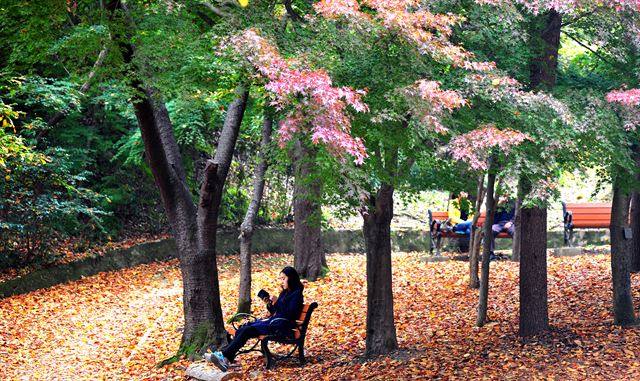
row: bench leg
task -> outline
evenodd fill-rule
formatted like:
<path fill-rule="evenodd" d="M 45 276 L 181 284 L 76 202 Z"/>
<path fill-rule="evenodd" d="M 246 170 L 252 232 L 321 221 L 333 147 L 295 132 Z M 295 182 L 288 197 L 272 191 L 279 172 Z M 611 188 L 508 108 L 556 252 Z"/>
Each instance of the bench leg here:
<path fill-rule="evenodd" d="M 265 365 L 266 369 L 272 369 L 274 365 L 274 361 L 273 356 L 270 351 L 268 347 L 268 339 L 264 338 L 266 339 L 261 340 L 261 350 L 265 359 Z"/>

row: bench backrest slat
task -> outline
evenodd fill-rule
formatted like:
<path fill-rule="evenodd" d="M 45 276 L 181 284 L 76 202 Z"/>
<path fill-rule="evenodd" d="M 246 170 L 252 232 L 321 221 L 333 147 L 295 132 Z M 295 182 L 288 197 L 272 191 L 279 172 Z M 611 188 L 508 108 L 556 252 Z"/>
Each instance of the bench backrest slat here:
<path fill-rule="evenodd" d="M 313 312 L 318 306 L 317 302 L 310 303 L 305 303 L 299 318 L 295 321 L 297 326 L 294 332 L 295 339 L 299 338 L 306 333 L 307 328 L 312 314 Z"/>
<path fill-rule="evenodd" d="M 444 211 L 432 211 L 432 218 L 435 220 L 443 221 L 447 219 L 448 219 L 448 212 Z M 486 215 L 483 211 L 478 219 L 477 227 L 481 227 L 484 225 L 485 217 L 486 219 Z"/>
<path fill-rule="evenodd" d="M 592 203 L 588 204 L 572 203 L 567 203 L 565 207 L 567 211 L 571 211 L 572 215 L 572 223 L 575 228 L 608 228 L 610 224 L 611 208 L 611 203 Z"/>

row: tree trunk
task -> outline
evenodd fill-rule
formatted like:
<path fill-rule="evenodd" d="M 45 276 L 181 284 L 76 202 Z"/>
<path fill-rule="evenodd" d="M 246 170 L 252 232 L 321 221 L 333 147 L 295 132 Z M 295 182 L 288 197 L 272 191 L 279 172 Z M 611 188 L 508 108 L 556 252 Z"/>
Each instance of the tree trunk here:
<path fill-rule="evenodd" d="M 555 86 L 557 77 L 558 53 L 560 42 L 560 36 L 562 20 L 562 16 L 554 10 L 550 10 L 545 14 L 534 20 L 534 29 L 531 34 L 539 37 L 539 50 L 537 58 L 532 61 L 531 68 L 531 88 L 536 89 L 541 85 L 550 90 Z"/>
<path fill-rule="evenodd" d="M 169 115 L 160 96 L 155 89 L 146 87 L 139 79 L 139 74 L 129 73 L 133 79 L 129 82 L 134 91 L 132 103 L 145 146 L 145 153 L 165 209 L 177 247 L 183 283 L 183 303 L 185 323 L 180 348 L 176 356 L 161 363 L 171 362 L 186 353 L 192 358 L 195 352 L 202 351 L 210 346 L 218 346 L 227 342 L 221 309 L 215 252 L 217 220 L 222 193 L 248 97 L 248 90 L 243 85 L 237 88 L 237 97 L 229 107 L 214 160 L 207 161 L 204 180 L 200 192 L 200 200 L 197 210 L 188 187 L 179 148 L 174 135 Z M 114 36 L 122 51 L 124 64 L 132 65 L 135 46 L 130 43 L 130 36 L 120 34 L 124 29 L 118 29 Z M 121 11 L 127 14 L 125 3 L 113 1 L 106 8 L 113 13 Z M 126 31 L 134 30 L 135 26 L 129 19 Z M 144 73 L 145 69 L 143 64 L 137 71 Z"/>
<path fill-rule="evenodd" d="M 314 172 L 314 163 L 316 155 L 315 148 L 307 146 L 304 142 L 297 140 L 293 152 L 295 176 L 294 195 L 294 266 L 302 278 L 312 281 L 317 280 L 326 264 L 326 259 L 321 237 L 321 210 L 319 202 L 321 195 L 321 185 L 320 180 Z"/>
<path fill-rule="evenodd" d="M 221 308 L 216 256 L 216 237 L 218 217 L 224 187 L 247 103 L 249 91 L 248 87 L 240 84 L 236 89 L 236 97 L 228 108 L 214 158 L 207 162 L 203 182 L 200 189 L 200 200 L 197 213 L 198 233 L 197 237 L 199 258 L 187 261 L 189 276 L 185 279 L 185 273 L 183 269 L 183 280 L 185 309 L 186 313 L 187 301 L 194 310 L 187 316 L 183 338 L 183 344 L 191 345 L 195 342 L 198 348 L 205 348 L 211 341 L 216 345 L 226 342 L 226 333 Z M 202 321 L 213 322 L 206 337 L 199 341 L 198 337 L 199 331 L 203 325 Z M 185 340 L 186 336 L 192 340 Z"/>
<path fill-rule="evenodd" d="M 521 243 L 520 274 L 519 278 L 520 300 L 519 336 L 531 336 L 549 329 L 547 289 L 547 243 L 546 239 L 547 229 L 547 208 L 521 208 L 521 219 L 523 226 L 527 226 L 527 229 L 522 229 L 518 239 Z M 541 236 L 546 238 L 540 241 Z"/>
<path fill-rule="evenodd" d="M 547 241 L 547 211 L 545 207 L 522 208 L 522 201 L 531 191 L 531 182 L 525 177 L 521 175 L 518 186 L 518 202 L 516 206 L 516 232 L 513 245 L 513 259 L 520 258 L 520 327 L 519 332 L 521 336 L 529 336 L 548 330 L 547 265 L 546 257 Z M 531 89 L 537 89 L 543 87 L 550 91 L 556 85 L 562 16 L 554 10 L 550 10 L 538 20 L 533 35 L 538 36 L 538 40 L 541 45 L 537 58 L 531 63 Z"/>
<path fill-rule="evenodd" d="M 640 192 L 636 186 L 631 195 L 630 215 L 631 227 L 633 231 L 630 271 L 635 273 L 640 272 Z M 640 143 L 637 143 L 632 146 L 633 155 L 636 165 L 636 184 L 640 183 Z"/>
<path fill-rule="evenodd" d="M 109 46 L 107 44 L 100 52 L 86 80 L 81 87 L 79 91 L 82 95 L 86 94 L 90 88 L 96 75 L 97 71 L 102 65 L 107 54 L 109 50 Z M 52 127 L 62 120 L 66 115 L 62 112 L 56 112 L 47 122 L 48 127 Z M 49 129 L 45 130 L 38 135 L 39 140 L 48 133 Z"/>
<path fill-rule="evenodd" d="M 393 305 L 391 247 L 391 222 L 393 215 L 393 186 L 386 184 L 382 184 L 376 195 L 369 198 L 368 212 L 363 215 L 363 232 L 365 237 L 367 278 L 367 308 L 366 331 L 366 348 L 365 355 L 370 357 L 391 352 L 398 347 L 394 322 Z"/>
<path fill-rule="evenodd" d="M 475 229 L 472 233 L 474 236 L 474 243 L 471 248 L 470 252 L 469 263 L 470 274 L 469 287 L 475 289 L 479 288 L 479 279 L 478 275 L 479 265 L 479 261 L 480 243 L 482 239 L 482 229 Z"/>
<path fill-rule="evenodd" d="M 490 157 L 489 171 L 486 195 L 486 216 L 483 228 L 484 232 L 484 238 L 480 286 L 478 312 L 476 326 L 481 327 L 485 324 L 487 316 L 488 300 L 489 278 L 490 255 L 492 234 L 492 227 L 494 219 L 495 209 L 494 190 L 496 175 L 494 171 L 493 159 Z"/>
<path fill-rule="evenodd" d="M 516 200 L 515 205 L 514 228 L 514 234 L 512 238 L 512 254 L 511 259 L 514 261 L 520 261 L 522 241 L 518 238 L 522 236 L 522 197 L 518 196 Z"/>
<path fill-rule="evenodd" d="M 238 309 L 237 313 L 250 313 L 251 309 L 251 251 L 252 237 L 255 220 L 262 199 L 265 182 L 265 174 L 268 166 L 267 157 L 272 131 L 272 118 L 265 112 L 262 131 L 262 137 L 260 145 L 260 150 L 258 158 L 258 163 L 255 170 L 254 177 L 252 199 L 244 219 L 240 228 L 240 279 Z"/>
<path fill-rule="evenodd" d="M 482 238 L 482 231 L 476 227 L 478 221 L 481 213 L 482 200 L 484 199 L 484 175 L 478 177 L 478 182 L 474 212 L 474 217 L 472 221 L 471 240 L 470 246 L 469 267 L 470 278 L 469 279 L 469 287 L 475 289 L 479 287 L 479 280 L 478 276 L 480 243 Z"/>
<path fill-rule="evenodd" d="M 614 180 L 613 197 L 611 216 L 610 234 L 611 240 L 611 261 L 613 288 L 614 324 L 624 326 L 634 324 L 635 320 L 631 290 L 630 277 L 630 257 L 632 242 L 631 237 L 627 236 L 631 230 L 628 224 L 629 219 L 629 195 L 621 186 L 618 179 Z"/>
<path fill-rule="evenodd" d="M 630 217 L 632 232 L 632 243 L 631 260 L 630 271 L 634 273 L 640 272 L 640 192 L 634 191 L 631 197 L 630 213 Z"/>

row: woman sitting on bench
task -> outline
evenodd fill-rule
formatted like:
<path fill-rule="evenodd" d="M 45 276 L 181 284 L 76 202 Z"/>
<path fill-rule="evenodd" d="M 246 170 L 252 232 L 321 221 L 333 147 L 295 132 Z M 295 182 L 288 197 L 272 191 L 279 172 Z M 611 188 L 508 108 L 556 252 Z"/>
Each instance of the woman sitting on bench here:
<path fill-rule="evenodd" d="M 453 193 L 449 202 L 448 213 L 449 220 L 453 225 L 453 232 L 460 234 L 465 234 L 470 237 L 472 225 L 473 216 L 469 214 L 470 206 L 470 202 L 468 199 L 468 195 L 465 191 L 458 194 Z"/>
<path fill-rule="evenodd" d="M 225 350 L 214 352 L 209 359 L 219 368 L 223 371 L 227 371 L 230 363 L 233 362 L 237 354 L 249 339 L 258 337 L 262 335 L 269 335 L 291 331 L 296 325 L 296 319 L 300 316 L 303 306 L 303 291 L 304 287 L 301 282 L 299 275 L 293 267 L 288 266 L 283 269 L 279 275 L 280 286 L 282 290 L 274 303 L 269 297 L 267 293 L 262 299 L 271 315 L 267 318 L 243 325 L 238 329 L 234 337 Z"/>

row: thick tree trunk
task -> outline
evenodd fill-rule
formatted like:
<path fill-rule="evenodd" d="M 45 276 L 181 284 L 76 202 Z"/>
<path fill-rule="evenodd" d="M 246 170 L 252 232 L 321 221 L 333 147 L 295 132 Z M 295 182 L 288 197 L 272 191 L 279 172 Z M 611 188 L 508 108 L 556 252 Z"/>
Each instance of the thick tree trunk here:
<path fill-rule="evenodd" d="M 366 331 L 366 348 L 365 355 L 370 357 L 391 352 L 398 347 L 394 322 L 393 305 L 391 247 L 391 222 L 393 215 L 393 186 L 386 184 L 382 184 L 376 195 L 370 197 L 367 214 L 363 214 L 363 231 L 365 238 L 365 242 L 367 261 L 367 308 Z"/>
<path fill-rule="evenodd" d="M 630 271 L 634 273 L 640 272 L 640 192 L 634 191 L 631 197 L 630 213 L 630 217 L 632 232 L 632 243 L 631 260 Z"/>
<path fill-rule="evenodd" d="M 515 204 L 514 230 L 514 234 L 512 238 L 512 254 L 511 259 L 514 261 L 520 261 L 521 255 L 521 240 L 518 238 L 522 236 L 522 201 L 522 197 L 517 197 Z"/>
<path fill-rule="evenodd" d="M 562 20 L 562 16 L 554 10 L 551 10 L 545 14 L 539 17 L 544 19 L 538 19 L 534 21 L 536 23 L 531 34 L 539 37 L 539 53 L 536 59 L 534 59 L 531 65 L 531 88 L 536 89 L 541 85 L 547 89 L 551 89 L 555 86 L 557 77 L 558 53 L 560 42 L 560 36 Z"/>
<path fill-rule="evenodd" d="M 240 228 L 240 281 L 239 290 L 238 313 L 250 313 L 251 307 L 251 251 L 252 237 L 255 220 L 262 199 L 265 182 L 265 174 L 268 166 L 267 153 L 271 139 L 272 131 L 272 120 L 270 116 L 265 113 L 264 117 L 258 162 L 255 170 L 254 177 L 252 198 L 248 209 Z"/>
<path fill-rule="evenodd" d="M 240 84 L 236 89 L 236 97 L 228 108 L 223 127 L 213 160 L 207 161 L 203 182 L 200 189 L 200 200 L 197 213 L 198 233 L 197 237 L 199 258 L 194 261 L 188 261 L 189 268 L 183 268 L 183 279 L 185 310 L 188 302 L 193 309 L 186 319 L 185 330 L 183 337 L 183 344 L 193 344 L 195 335 L 196 345 L 201 348 L 212 342 L 216 345 L 226 342 L 226 333 L 221 308 L 216 256 L 216 236 L 218 215 L 224 187 L 247 103 L 249 91 L 248 87 Z M 207 327 L 208 333 L 203 342 L 199 342 L 197 336 L 203 321 L 214 324 Z M 189 276 L 185 279 L 185 270 Z"/>
<path fill-rule="evenodd" d="M 483 228 L 484 232 L 484 239 L 482 260 L 478 312 L 476 326 L 481 327 L 485 324 L 487 316 L 488 301 L 489 279 L 490 256 L 492 233 L 492 227 L 494 219 L 495 209 L 494 190 L 496 177 L 493 166 L 493 160 L 490 159 L 489 171 L 486 195 L 486 216 Z"/>
<path fill-rule="evenodd" d="M 518 186 L 518 202 L 516 206 L 516 232 L 513 245 L 513 259 L 520 258 L 520 327 L 519 332 L 521 336 L 529 336 L 548 330 L 547 267 L 546 254 L 547 244 L 547 212 L 546 207 L 522 208 L 522 201 L 531 191 L 531 183 L 526 177 L 521 176 Z M 556 83 L 562 16 L 553 9 L 546 14 L 542 16 L 543 20 L 539 20 L 534 32 L 541 44 L 538 57 L 533 62 L 531 66 L 531 89 L 537 89 L 543 87 L 548 90 L 552 90 Z"/>
<path fill-rule="evenodd" d="M 624 326 L 634 324 L 635 320 L 631 290 L 630 277 L 630 257 L 632 241 L 628 235 L 631 231 L 628 223 L 629 213 L 629 195 L 620 185 L 616 179 L 614 183 L 610 230 L 611 244 L 611 261 L 613 288 L 614 324 Z"/>
<path fill-rule="evenodd" d="M 640 272 L 640 192 L 636 186 L 631 195 L 630 219 L 632 231 L 633 231 L 632 242 L 630 271 L 635 273 Z M 636 165 L 636 184 L 640 183 L 640 144 L 638 142 L 632 146 L 633 155 Z"/>
<path fill-rule="evenodd" d="M 190 357 L 210 346 L 216 347 L 227 342 L 221 309 L 215 251 L 218 211 L 223 189 L 248 96 L 248 90 L 242 86 L 238 87 L 237 97 L 229 108 L 214 160 L 208 162 L 205 171 L 205 176 L 200 192 L 200 200 L 197 210 L 188 187 L 179 148 L 174 135 L 169 115 L 159 94 L 152 88 L 147 88 L 135 74 L 130 84 L 134 90 L 133 105 L 145 147 L 145 153 L 161 197 L 176 243 L 183 281 L 183 303 L 185 323 L 180 348 L 176 356 L 163 362 L 171 361 L 184 353 Z M 132 64 L 135 48 L 130 42 L 130 36 L 117 34 L 122 31 L 118 29 L 115 39 L 121 47 L 124 63 Z M 127 10 L 123 2 L 109 2 L 107 8 L 113 13 Z M 130 20 L 127 30 L 132 30 L 136 27 Z M 138 70 L 143 74 L 146 68 L 142 67 Z"/>
<path fill-rule="evenodd" d="M 321 237 L 321 210 L 320 206 L 321 188 L 320 180 L 314 172 L 314 163 L 316 155 L 315 149 L 297 139 L 293 152 L 295 173 L 294 200 L 294 266 L 301 276 L 311 281 L 317 280 L 326 264 L 326 259 Z"/>
<path fill-rule="evenodd" d="M 521 219 L 523 226 L 527 226 L 527 229 L 522 229 L 521 234 L 518 238 L 521 242 L 520 275 L 519 285 L 520 291 L 520 306 L 519 329 L 520 336 L 531 336 L 549 329 L 547 289 L 547 246 L 546 242 L 547 226 L 547 208 L 521 208 Z M 539 239 L 545 237 L 544 241 Z"/>

